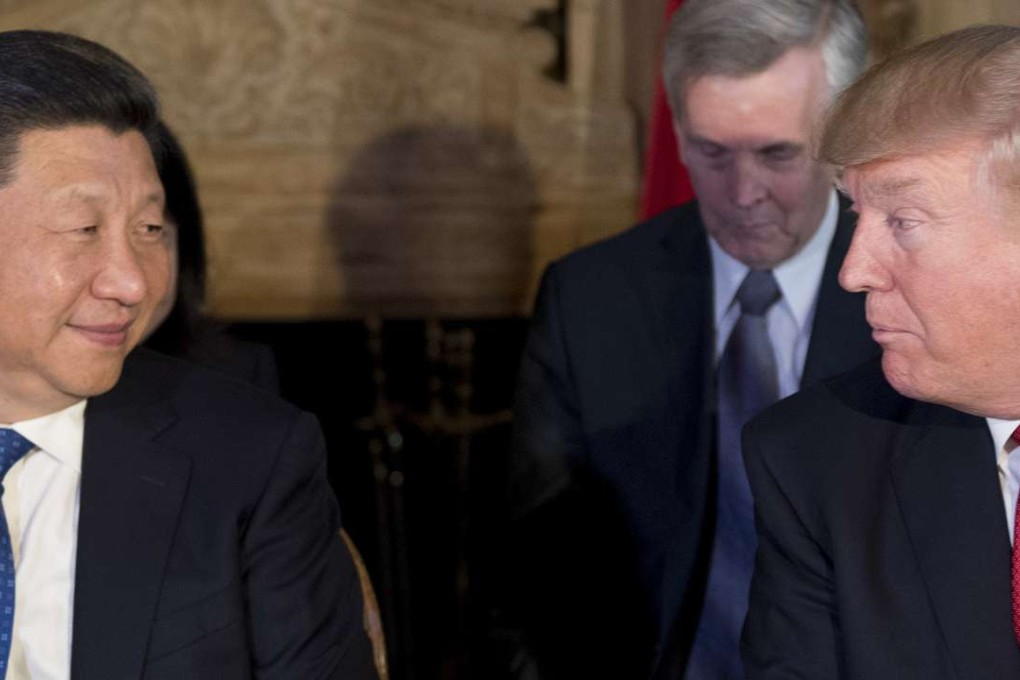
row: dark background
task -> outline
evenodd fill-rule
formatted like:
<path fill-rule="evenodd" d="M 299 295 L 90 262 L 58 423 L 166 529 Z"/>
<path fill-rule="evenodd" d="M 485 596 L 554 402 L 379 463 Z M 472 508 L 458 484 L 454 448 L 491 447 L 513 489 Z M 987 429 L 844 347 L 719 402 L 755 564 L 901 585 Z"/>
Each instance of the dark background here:
<path fill-rule="evenodd" d="M 470 334 L 474 344 L 451 365 L 450 356 L 429 357 L 427 323 L 420 320 L 380 322 L 381 352 L 373 357 L 369 327 L 362 321 L 233 324 L 230 334 L 271 346 L 277 360 L 283 397 L 317 416 L 327 439 L 330 478 L 340 501 L 344 526 L 361 552 L 376 589 L 385 628 L 391 677 L 395 680 L 446 678 L 495 678 L 506 673 L 506 659 L 497 658 L 500 641 L 492 639 L 493 581 L 503 519 L 511 409 L 516 373 L 528 323 L 523 318 L 479 321 L 442 321 L 437 326 L 448 340 Z M 390 425 L 372 420 L 381 405 L 390 413 Z M 380 393 L 374 366 L 379 365 L 385 375 L 385 389 Z M 452 417 L 459 407 L 468 409 L 460 428 Z"/>

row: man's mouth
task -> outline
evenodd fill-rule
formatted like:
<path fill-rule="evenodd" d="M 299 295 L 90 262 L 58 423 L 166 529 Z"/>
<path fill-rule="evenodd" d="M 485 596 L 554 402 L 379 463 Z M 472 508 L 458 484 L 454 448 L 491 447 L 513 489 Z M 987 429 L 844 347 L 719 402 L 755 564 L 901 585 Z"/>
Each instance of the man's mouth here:
<path fill-rule="evenodd" d="M 105 347 L 117 347 L 122 345 L 126 342 L 129 330 L 133 321 L 129 322 L 102 324 L 67 324 L 73 329 L 92 342 Z"/>

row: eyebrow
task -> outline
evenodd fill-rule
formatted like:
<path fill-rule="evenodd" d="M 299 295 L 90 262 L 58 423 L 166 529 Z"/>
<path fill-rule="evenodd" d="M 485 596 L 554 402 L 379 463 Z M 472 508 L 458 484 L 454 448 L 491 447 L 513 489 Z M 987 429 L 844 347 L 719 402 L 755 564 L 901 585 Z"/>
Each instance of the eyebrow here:
<path fill-rule="evenodd" d="M 914 194 L 921 193 L 928 184 L 923 180 L 916 177 L 893 177 L 866 184 L 864 194 L 870 198 L 887 198 L 899 196 L 903 194 Z"/>
<path fill-rule="evenodd" d="M 145 199 L 145 204 L 152 204 L 165 205 L 166 201 L 165 196 L 165 192 L 157 190 L 148 194 Z"/>
<path fill-rule="evenodd" d="M 755 153 L 765 153 L 787 149 L 799 151 L 803 149 L 805 145 L 801 143 L 790 140 L 777 140 L 763 143 L 759 145 L 752 145 L 751 150 Z M 686 134 L 689 141 L 699 145 L 709 145 L 729 150 L 732 146 L 695 134 Z"/>
<path fill-rule="evenodd" d="M 692 142 L 696 144 L 706 144 L 725 148 L 725 145 L 708 138 L 703 137 L 699 135 L 691 133 L 687 133 L 685 136 Z"/>
<path fill-rule="evenodd" d="M 70 201 L 74 201 L 79 200 L 91 205 L 95 205 L 104 202 L 106 197 L 100 192 L 92 191 L 87 184 L 77 184 L 68 188 L 64 194 L 63 199 Z M 149 205 L 153 204 L 160 205 L 165 202 L 165 193 L 160 189 L 155 189 L 144 197 L 144 204 Z"/>
<path fill-rule="evenodd" d="M 770 143 L 758 148 L 756 152 L 763 153 L 767 153 L 777 151 L 785 151 L 787 150 L 800 152 L 805 148 L 805 144 L 791 141 L 778 141 Z"/>

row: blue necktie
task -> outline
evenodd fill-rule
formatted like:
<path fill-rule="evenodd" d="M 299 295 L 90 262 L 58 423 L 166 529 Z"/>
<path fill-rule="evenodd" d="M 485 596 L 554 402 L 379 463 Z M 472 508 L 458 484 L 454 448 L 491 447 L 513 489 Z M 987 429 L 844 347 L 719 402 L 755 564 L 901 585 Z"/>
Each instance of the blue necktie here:
<path fill-rule="evenodd" d="M 3 508 L 0 504 L 0 677 L 5 677 L 7 668 L 13 633 L 15 594 L 15 570 L 9 530 Z M 0 428 L 0 481 L 15 463 L 33 448 L 34 444 L 10 428 Z M 0 484 L 0 497 L 4 489 Z"/>
<path fill-rule="evenodd" d="M 739 655 L 739 638 L 748 603 L 748 595 L 756 545 L 752 498 L 741 454 L 740 436 L 743 425 L 761 410 L 778 399 L 778 375 L 772 343 L 767 331 L 766 312 L 781 297 L 778 285 L 770 270 L 748 272 L 735 297 L 741 308 L 741 315 L 728 340 L 717 369 L 717 447 L 716 525 L 704 604 L 686 674 L 687 680 L 730 680 L 744 677 Z"/>

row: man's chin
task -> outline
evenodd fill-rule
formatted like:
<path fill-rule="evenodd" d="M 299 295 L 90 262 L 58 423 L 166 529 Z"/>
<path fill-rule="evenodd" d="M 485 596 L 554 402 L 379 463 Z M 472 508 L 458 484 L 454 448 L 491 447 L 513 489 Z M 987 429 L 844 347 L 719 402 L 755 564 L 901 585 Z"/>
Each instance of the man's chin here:
<path fill-rule="evenodd" d="M 897 353 L 883 350 L 882 363 L 883 372 L 888 383 L 899 393 L 908 398 L 924 401 L 933 401 L 932 391 L 923 389 L 924 381 L 919 379 L 916 371 L 912 369 L 908 361 Z"/>
<path fill-rule="evenodd" d="M 716 240 L 720 247 L 729 255 L 752 269 L 772 269 L 793 256 L 798 251 L 798 245 L 788 239 L 780 239 L 773 233 L 761 238 L 755 238 Z"/>
<path fill-rule="evenodd" d="M 114 366 L 109 366 L 99 370 L 94 370 L 85 375 L 77 374 L 65 381 L 62 390 L 65 394 L 82 399 L 95 397 L 110 391 L 117 383 L 121 376 L 123 367 L 122 362 Z"/>

